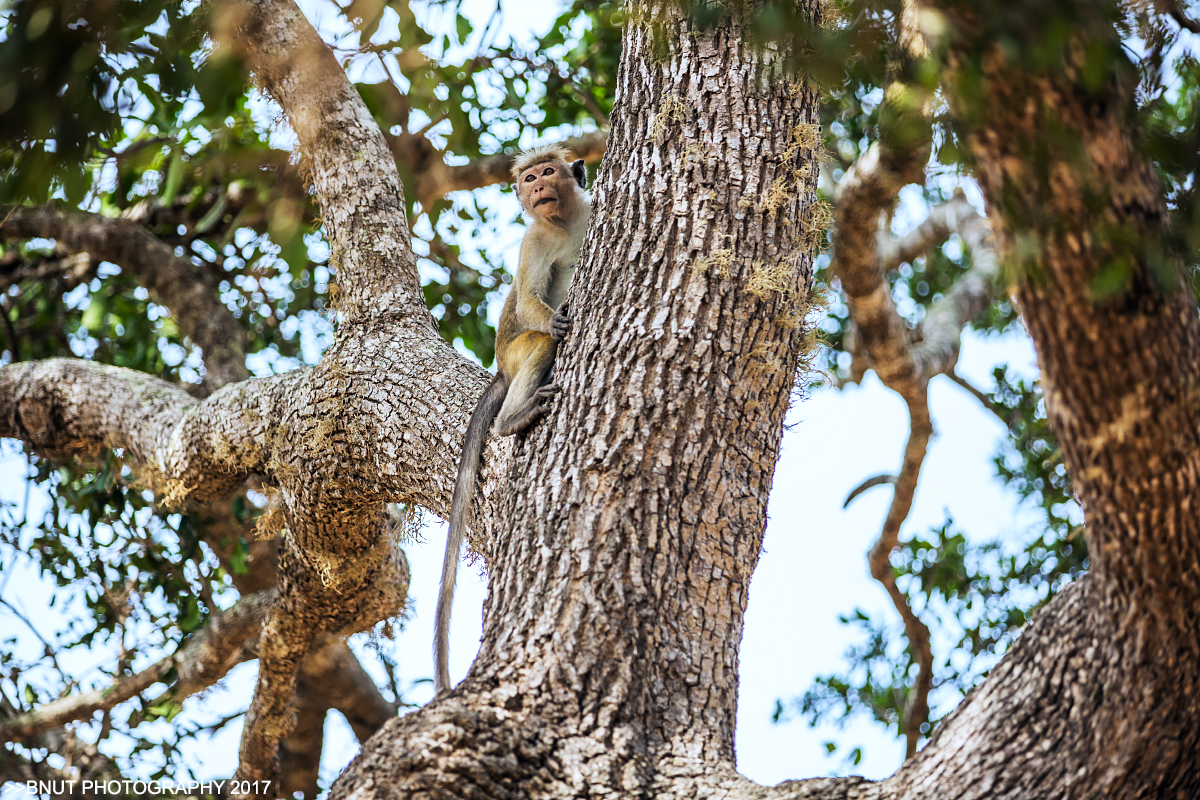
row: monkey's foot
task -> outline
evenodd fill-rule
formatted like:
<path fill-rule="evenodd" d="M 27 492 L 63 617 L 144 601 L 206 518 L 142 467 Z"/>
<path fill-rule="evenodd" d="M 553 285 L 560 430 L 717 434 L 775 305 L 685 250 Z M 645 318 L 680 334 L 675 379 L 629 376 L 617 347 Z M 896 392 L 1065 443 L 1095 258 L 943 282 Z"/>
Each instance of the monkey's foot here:
<path fill-rule="evenodd" d="M 510 436 L 524 431 L 539 419 L 550 413 L 550 407 L 546 404 L 561 391 L 561 387 L 555 383 L 549 383 L 538 388 L 530 397 L 524 406 L 509 418 L 498 418 L 495 424 L 497 433 L 502 436 Z"/>
<path fill-rule="evenodd" d="M 543 414 L 548 411 L 542 404 L 552 399 L 561 392 L 561 387 L 556 383 L 549 383 L 538 388 L 531 397 Z"/>

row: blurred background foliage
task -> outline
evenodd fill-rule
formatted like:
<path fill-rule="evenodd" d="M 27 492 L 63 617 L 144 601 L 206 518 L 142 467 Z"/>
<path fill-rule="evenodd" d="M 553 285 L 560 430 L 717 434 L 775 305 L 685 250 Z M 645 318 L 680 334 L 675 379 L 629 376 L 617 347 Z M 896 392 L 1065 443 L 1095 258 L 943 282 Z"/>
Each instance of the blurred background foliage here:
<path fill-rule="evenodd" d="M 328 252 L 290 133 L 271 104 L 251 88 L 242 64 L 206 37 L 218 4 L 168 0 L 12 0 L 0 12 L 0 220 L 9 204 L 51 204 L 135 219 L 219 284 L 220 300 L 244 326 L 251 372 L 264 374 L 316 363 L 333 338 Z M 364 1 L 314 3 L 325 35 L 397 154 L 428 303 L 446 338 L 491 365 L 494 307 L 514 261 L 511 242 L 498 233 L 515 219 L 515 206 L 493 189 L 422 197 L 421 178 L 429 169 L 604 129 L 614 98 L 622 17 L 614 3 L 573 0 L 541 40 L 514 42 L 497 34 L 501 8 L 482 26 L 464 16 L 456 2 Z M 42 519 L 21 519 L 13 506 L 0 510 L 2 560 L 33 558 L 46 576 L 85 599 L 87 611 L 38 663 L 22 663 L 0 642 L 0 691 L 18 709 L 79 689 L 52 665 L 54 652 L 108 640 L 123 654 L 115 672 L 129 671 L 131 654 L 144 644 L 171 647 L 235 596 L 229 573 L 245 569 L 246 538 L 234 537 L 219 559 L 198 534 L 209 521 L 193 510 L 163 507 L 134 477 L 117 452 L 90 461 L 37 469 L 36 482 L 51 495 L 52 510 Z M 905 532 L 891 563 L 910 602 L 935 633 L 934 723 L 985 675 L 1032 613 L 1088 565 L 1079 512 L 1047 421 L 1039 386 L 1001 368 L 980 396 L 1011 434 L 995 457 L 996 473 L 1043 514 L 1022 541 L 977 543 L 947 519 L 938 530 Z M 117 265 L 81 258 L 44 239 L 6 244 L 0 254 L 1 363 L 71 355 L 136 369 L 195 388 L 204 374 L 200 356 L 163 309 Z M 766 2 L 754 30 L 765 39 L 787 32 L 810 37 L 803 64 L 823 93 L 822 119 L 829 155 L 820 184 L 826 196 L 880 132 L 880 109 L 899 0 L 847 0 L 829 5 L 820 29 Z M 1172 4 L 1129 4 L 1116 19 L 1140 73 L 1138 104 L 1145 145 L 1169 190 L 1179 244 L 1192 266 L 1200 237 L 1200 209 L 1196 200 L 1200 67 Z M 843 621 L 862 632 L 840 673 L 823 677 L 800 697 L 779 699 L 775 718 L 837 723 L 862 714 L 896 730 L 916 671 L 899 620 L 853 611 Z M 914 331 L 933 302 L 970 266 L 970 255 L 953 236 L 945 245 L 887 275 L 898 307 Z M 936 114 L 929 181 L 905 202 L 918 208 L 942 203 L 971 178 L 943 106 Z M 142 720 L 174 713 L 160 706 L 111 723 L 132 741 L 129 767 L 135 774 L 183 776 L 187 765 L 176 763 L 178 739 L 203 733 L 193 728 L 152 740 L 136 728 Z M 823 369 L 836 388 L 854 382 L 847 308 L 835 294 L 825 320 Z M 1067 38 L 1050 35 L 1079 8 L 1057 2 L 1014 2 L 1008 24 L 1048 24 L 1041 57 L 1059 59 Z M 1013 306 L 1003 294 L 971 324 L 982 334 L 997 335 L 1020 327 Z M 234 513 L 250 523 L 259 508 L 240 500 Z M 148 773 L 133 762 L 153 749 L 155 769 Z M 936 69 L 912 77 L 936 89 Z M 834 286 L 826 252 L 819 277 Z"/>

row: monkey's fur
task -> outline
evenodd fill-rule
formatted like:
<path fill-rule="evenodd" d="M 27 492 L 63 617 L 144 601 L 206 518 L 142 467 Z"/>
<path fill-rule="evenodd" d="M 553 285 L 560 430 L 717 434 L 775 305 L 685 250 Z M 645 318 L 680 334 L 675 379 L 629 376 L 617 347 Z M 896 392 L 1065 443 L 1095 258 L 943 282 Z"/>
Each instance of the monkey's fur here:
<path fill-rule="evenodd" d="M 435 688 L 438 694 L 449 689 L 448 658 L 448 636 L 452 603 L 466 518 L 476 481 L 484 441 L 494 419 L 499 435 L 513 435 L 526 429 L 549 410 L 546 404 L 560 390 L 557 384 L 549 382 L 558 344 L 571 327 L 564 302 L 577 262 L 590 216 L 590 199 L 586 193 L 586 174 L 583 160 L 570 161 L 568 151 L 555 145 L 527 150 L 517 157 L 512 170 L 516 191 L 530 224 L 522 241 L 515 283 L 505 302 L 498 325 L 495 346 L 498 374 L 477 404 L 466 433 L 453 498 L 435 624 Z"/>

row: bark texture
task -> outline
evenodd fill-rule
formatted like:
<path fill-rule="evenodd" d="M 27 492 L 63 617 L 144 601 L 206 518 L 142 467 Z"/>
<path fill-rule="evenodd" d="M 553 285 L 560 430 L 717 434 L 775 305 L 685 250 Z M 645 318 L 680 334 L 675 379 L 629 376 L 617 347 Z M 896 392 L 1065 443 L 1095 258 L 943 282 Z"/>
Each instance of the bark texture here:
<path fill-rule="evenodd" d="M 557 380 L 565 389 L 552 416 L 519 442 L 508 477 L 511 489 L 484 533 L 490 568 L 482 650 L 464 683 L 420 712 L 389 723 L 336 784 L 337 797 L 689 795 L 702 785 L 743 785 L 733 772 L 737 658 L 749 579 L 761 547 L 767 499 L 802 339 L 798 326 L 811 288 L 812 256 L 801 243 L 815 202 L 816 96 L 790 80 L 773 55 L 747 46 L 735 19 L 707 32 L 694 31 L 675 11 L 639 6 L 626 32 L 616 111 L 594 198 L 596 212 L 569 300 L 575 324 L 559 352 Z M 674 45 L 669 55 L 655 54 L 654 41 L 663 32 Z"/>

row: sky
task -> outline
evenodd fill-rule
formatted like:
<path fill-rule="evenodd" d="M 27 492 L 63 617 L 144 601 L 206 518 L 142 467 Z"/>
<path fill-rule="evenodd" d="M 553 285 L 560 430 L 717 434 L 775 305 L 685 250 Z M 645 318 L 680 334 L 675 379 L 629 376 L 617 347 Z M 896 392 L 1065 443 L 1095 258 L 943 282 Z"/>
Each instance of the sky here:
<path fill-rule="evenodd" d="M 841 730 L 827 726 L 812 729 L 801 720 L 774 725 L 771 718 L 777 701 L 799 697 L 818 675 L 839 671 L 854 633 L 837 619 L 859 608 L 896 619 L 883 589 L 869 577 L 866 554 L 879 533 L 890 497 L 888 487 L 873 488 L 844 510 L 841 505 L 849 491 L 870 476 L 897 471 L 908 429 L 903 403 L 871 374 L 861 386 L 819 389 L 791 410 L 771 496 L 764 552 L 752 580 L 742 646 L 737 736 L 738 767 L 748 778 L 770 785 L 784 780 L 834 774 L 857 774 L 880 779 L 894 772 L 903 759 L 903 741 L 876 725 L 860 719 Z M 1036 518 L 995 476 L 992 458 L 1005 431 L 997 419 L 966 392 L 943 377 L 931 382 L 930 400 L 936 430 L 911 513 L 902 533 L 924 533 L 950 516 L 976 541 L 1019 538 Z M 412 574 L 410 593 L 415 613 L 392 642 L 381 642 L 395 660 L 406 699 L 423 702 L 430 698 L 432 624 L 446 525 L 428 515 L 422 542 L 405 548 Z M 1038 372 L 1029 340 L 1019 333 L 989 338 L 967 333 L 957 372 L 982 389 L 992 388 L 991 368 L 1006 362 L 1029 378 Z M 455 682 L 466 674 L 478 646 L 486 580 L 470 567 L 460 570 L 452 627 L 450 675 Z M 13 598 L 43 633 L 62 627 L 63 611 L 48 608 L 58 589 L 39 578 L 29 560 L 0 565 L 0 597 Z M 207 723 L 246 706 L 252 693 L 256 664 L 241 664 L 217 686 L 189 702 L 176 722 Z M 240 722 L 231 723 L 207 741 L 187 744 L 198 777 L 227 778 L 236 759 Z M 503 0 L 500 32 L 520 40 L 545 31 L 561 7 L 552 0 Z M 46 500 L 38 490 L 25 491 L 26 463 L 9 441 L 0 458 L 0 499 L 37 509 Z M 334 712 L 327 720 L 322 775 L 325 786 L 358 751 L 346 721 Z M 20 651 L 28 658 L 42 649 L 31 632 L 6 609 L 0 608 L 0 638 L 17 635 Z M 63 661 L 66 671 L 84 673 L 112 660 L 111 654 L 95 651 L 68 654 Z M 351 641 L 368 669 L 385 685 L 384 674 L 364 635 Z M 482 25 L 495 7 L 489 0 L 468 0 L 463 13 Z M 908 201 L 896 216 L 898 226 L 916 224 L 922 210 Z M 300 3 L 321 28 L 333 17 L 314 1 Z M 861 745 L 865 758 L 855 767 L 844 762 L 845 751 Z M 3 797 L 25 796 L 25 789 L 8 785 Z M 515 245 L 520 228 L 500 233 Z M 829 754 L 825 742 L 837 741 L 839 751 Z"/>

